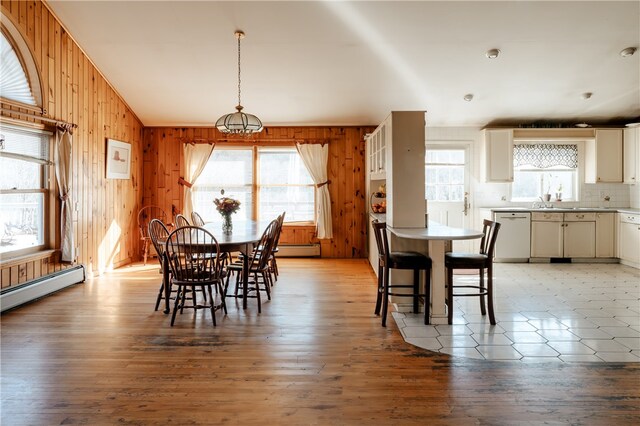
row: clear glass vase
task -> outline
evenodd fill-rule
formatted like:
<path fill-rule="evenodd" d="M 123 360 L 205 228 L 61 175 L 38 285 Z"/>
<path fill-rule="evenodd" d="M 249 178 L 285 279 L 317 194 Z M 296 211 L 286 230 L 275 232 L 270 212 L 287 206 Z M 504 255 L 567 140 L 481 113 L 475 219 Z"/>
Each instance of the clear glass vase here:
<path fill-rule="evenodd" d="M 231 216 L 231 214 L 223 214 L 222 217 L 223 220 L 222 225 L 222 230 L 224 234 L 228 234 L 232 233 L 233 226 Z"/>

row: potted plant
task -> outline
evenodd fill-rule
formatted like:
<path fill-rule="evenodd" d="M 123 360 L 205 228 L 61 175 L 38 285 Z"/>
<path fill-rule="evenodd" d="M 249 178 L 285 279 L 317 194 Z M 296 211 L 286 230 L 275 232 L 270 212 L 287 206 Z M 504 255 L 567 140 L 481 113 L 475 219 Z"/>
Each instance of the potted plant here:
<path fill-rule="evenodd" d="M 560 183 L 557 188 L 557 192 L 555 193 L 556 201 L 562 201 L 562 192 L 563 188 L 562 183 Z"/>

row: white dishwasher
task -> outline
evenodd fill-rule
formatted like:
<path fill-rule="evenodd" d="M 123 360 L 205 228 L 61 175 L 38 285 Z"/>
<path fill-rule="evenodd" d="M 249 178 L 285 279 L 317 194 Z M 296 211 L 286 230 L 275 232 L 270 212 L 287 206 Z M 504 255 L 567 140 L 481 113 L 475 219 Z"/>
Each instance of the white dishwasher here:
<path fill-rule="evenodd" d="M 530 257 L 531 212 L 502 212 L 500 213 L 494 213 L 494 221 L 501 224 L 496 243 L 494 261 L 499 262 L 528 262 Z"/>

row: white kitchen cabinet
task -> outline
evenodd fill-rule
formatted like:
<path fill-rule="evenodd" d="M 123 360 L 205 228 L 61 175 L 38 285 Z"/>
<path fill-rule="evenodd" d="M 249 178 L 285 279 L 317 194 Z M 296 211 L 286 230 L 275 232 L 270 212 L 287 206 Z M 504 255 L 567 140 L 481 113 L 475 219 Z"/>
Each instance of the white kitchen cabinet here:
<path fill-rule="evenodd" d="M 640 177 L 640 126 L 629 128 L 624 129 L 623 140 L 623 183 L 628 184 L 636 184 Z"/>
<path fill-rule="evenodd" d="M 615 234 L 615 213 L 596 213 L 596 258 L 611 258 L 616 257 L 615 242 L 616 241 Z"/>
<path fill-rule="evenodd" d="M 563 239 L 564 239 L 563 246 L 564 250 L 563 257 L 572 258 L 591 258 L 595 257 L 595 248 L 596 226 L 595 222 L 564 222 Z"/>
<path fill-rule="evenodd" d="M 385 120 L 385 122 L 381 123 L 367 139 L 368 147 L 368 168 L 370 179 L 375 180 L 382 180 L 386 178 L 386 157 L 388 120 Z"/>
<path fill-rule="evenodd" d="M 640 215 L 629 214 L 625 213 L 619 213 L 619 233 L 618 233 L 619 249 L 618 255 L 622 263 L 637 267 L 640 267 Z"/>
<path fill-rule="evenodd" d="M 531 256 L 545 258 L 595 258 L 596 246 L 596 234 L 595 213 L 556 213 L 534 212 L 532 216 L 531 228 L 532 232 L 531 239 Z"/>
<path fill-rule="evenodd" d="M 563 221 L 531 221 L 531 257 L 554 258 L 563 257 Z"/>
<path fill-rule="evenodd" d="M 587 141 L 585 153 L 585 183 L 619 183 L 623 181 L 623 129 L 596 129 L 595 138 Z"/>
<path fill-rule="evenodd" d="M 483 132 L 484 143 L 485 169 L 484 177 L 486 182 L 513 182 L 513 129 L 485 129 Z"/>

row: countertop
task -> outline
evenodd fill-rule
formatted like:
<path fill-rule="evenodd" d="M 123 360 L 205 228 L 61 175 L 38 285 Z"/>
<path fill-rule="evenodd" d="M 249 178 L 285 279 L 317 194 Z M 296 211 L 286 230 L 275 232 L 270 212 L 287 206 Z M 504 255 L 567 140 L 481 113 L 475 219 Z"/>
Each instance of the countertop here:
<path fill-rule="evenodd" d="M 481 238 L 484 234 L 479 231 L 470 229 L 456 228 L 446 226 L 430 221 L 428 228 L 398 228 L 388 227 L 389 231 L 399 237 L 403 238 L 423 240 L 460 240 Z"/>
<path fill-rule="evenodd" d="M 640 214 L 640 209 L 636 208 L 622 207 L 602 208 L 594 207 L 554 207 L 550 208 L 538 208 L 516 207 L 503 207 L 485 208 L 497 213 L 504 212 L 556 212 L 560 213 L 581 211 L 579 212 L 606 212 L 617 213 Z"/>

